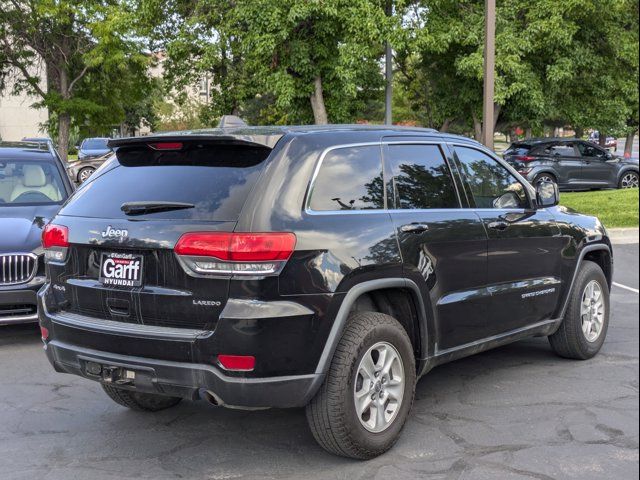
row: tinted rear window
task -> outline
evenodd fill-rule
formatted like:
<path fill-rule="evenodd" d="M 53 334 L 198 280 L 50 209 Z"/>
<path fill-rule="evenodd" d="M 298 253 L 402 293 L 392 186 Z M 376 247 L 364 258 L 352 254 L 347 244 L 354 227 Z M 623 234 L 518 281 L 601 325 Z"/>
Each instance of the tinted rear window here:
<path fill-rule="evenodd" d="M 512 144 L 504 153 L 508 155 L 525 155 L 530 151 L 531 147 L 532 146 L 521 144 Z"/>
<path fill-rule="evenodd" d="M 84 149 L 108 149 L 107 144 L 108 140 L 106 139 L 88 139 L 83 142 L 82 147 Z"/>
<path fill-rule="evenodd" d="M 247 197 L 259 177 L 270 151 L 266 148 L 239 146 L 209 146 L 195 145 L 184 151 L 153 151 L 144 146 L 117 151 L 117 163 L 115 167 L 106 169 L 90 182 L 78 190 L 69 204 L 62 209 L 61 215 L 103 218 L 129 218 L 233 221 L 237 219 Z M 129 202 L 177 202 L 193 204 L 195 208 L 150 213 L 128 217 L 121 210 L 122 204 Z"/>

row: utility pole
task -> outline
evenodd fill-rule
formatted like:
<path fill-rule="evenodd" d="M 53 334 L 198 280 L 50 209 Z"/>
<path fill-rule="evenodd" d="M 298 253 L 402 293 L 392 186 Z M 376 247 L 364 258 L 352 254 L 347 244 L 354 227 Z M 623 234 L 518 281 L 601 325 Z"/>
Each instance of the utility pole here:
<path fill-rule="evenodd" d="M 387 40 L 385 47 L 386 52 L 385 57 L 385 79 L 386 83 L 385 88 L 385 125 L 392 125 L 392 74 L 393 76 L 392 67 L 392 48 L 389 40 Z M 392 8 L 392 0 L 387 0 L 385 11 L 387 17 L 391 17 L 393 13 Z"/>
<path fill-rule="evenodd" d="M 496 5 L 495 0 L 485 0 L 485 33 L 484 56 L 484 73 L 482 139 L 482 143 L 489 149 L 493 149 L 494 145 L 494 94 L 495 72 L 495 35 L 496 13 Z"/>

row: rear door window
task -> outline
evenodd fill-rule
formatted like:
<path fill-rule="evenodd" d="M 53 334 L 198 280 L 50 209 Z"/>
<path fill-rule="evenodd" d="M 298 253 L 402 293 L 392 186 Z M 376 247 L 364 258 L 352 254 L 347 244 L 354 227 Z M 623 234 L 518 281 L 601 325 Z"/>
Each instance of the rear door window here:
<path fill-rule="evenodd" d="M 194 145 L 182 151 L 154 151 L 147 147 L 123 147 L 117 152 L 115 160 L 109 162 L 109 167 L 95 173 L 91 181 L 77 191 L 72 201 L 60 211 L 61 215 L 103 218 L 128 218 L 121 208 L 124 203 L 137 202 L 172 202 L 192 204 L 193 208 L 151 212 L 136 216 L 135 218 L 236 221 L 248 195 L 260 176 L 271 149 L 261 147 L 221 145 L 208 146 Z"/>
<path fill-rule="evenodd" d="M 384 209 L 384 189 L 380 145 L 371 146 L 347 147 L 335 149 L 328 152 L 323 159 L 317 176 L 312 186 L 310 197 L 310 206 L 312 210 L 321 211 Z"/>
<path fill-rule="evenodd" d="M 546 149 L 546 154 L 549 155 L 554 156 L 569 157 L 573 157 L 577 156 L 574 147 L 574 143 L 563 143 L 561 144 L 557 144 L 550 146 Z"/>
<path fill-rule="evenodd" d="M 456 208 L 460 207 L 451 173 L 440 149 L 437 145 L 389 145 L 387 149 L 388 163 L 390 171 L 389 178 L 392 203 L 389 208 L 402 209 L 421 209 Z"/>

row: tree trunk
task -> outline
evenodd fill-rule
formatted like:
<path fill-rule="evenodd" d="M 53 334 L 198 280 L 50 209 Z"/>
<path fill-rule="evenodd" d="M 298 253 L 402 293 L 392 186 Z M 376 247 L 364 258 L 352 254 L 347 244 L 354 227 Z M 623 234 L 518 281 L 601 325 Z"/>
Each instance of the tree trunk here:
<path fill-rule="evenodd" d="M 323 91 L 322 84 L 321 76 L 317 76 L 314 81 L 314 93 L 310 97 L 311 106 L 313 111 L 314 119 L 316 125 L 324 125 L 328 123 L 328 119 L 324 101 Z"/>
<path fill-rule="evenodd" d="M 638 131 L 634 130 L 628 133 L 626 137 L 625 145 L 624 150 L 624 158 L 627 159 L 631 158 L 634 139 L 635 135 Z"/>
<path fill-rule="evenodd" d="M 582 138 L 584 134 L 584 129 L 581 127 L 575 127 L 575 134 L 576 138 Z"/>
<path fill-rule="evenodd" d="M 476 141 L 481 141 L 482 139 L 482 124 L 480 120 L 474 115 L 473 114 L 474 133 L 474 137 Z"/>
<path fill-rule="evenodd" d="M 531 127 L 527 127 L 525 130 L 525 138 L 527 139 L 531 139 L 532 137 L 532 129 Z"/>
<path fill-rule="evenodd" d="M 58 152 L 62 160 L 66 163 L 68 159 L 68 152 L 70 132 L 70 128 L 71 118 L 69 113 L 63 112 L 58 115 Z"/>
<path fill-rule="evenodd" d="M 606 142 L 606 135 L 605 135 L 601 132 L 599 132 L 599 142 L 598 142 L 600 147 L 605 148 Z"/>
<path fill-rule="evenodd" d="M 444 133 L 448 132 L 451 123 L 451 119 L 447 118 L 446 118 L 443 123 L 440 129 L 440 132 Z"/>

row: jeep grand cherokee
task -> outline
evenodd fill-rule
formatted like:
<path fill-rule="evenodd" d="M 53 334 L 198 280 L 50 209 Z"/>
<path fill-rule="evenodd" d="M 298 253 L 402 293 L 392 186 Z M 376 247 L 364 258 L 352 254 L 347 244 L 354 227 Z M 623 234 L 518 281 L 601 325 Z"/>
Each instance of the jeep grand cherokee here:
<path fill-rule="evenodd" d="M 598 220 L 559 207 L 557 185 L 542 182 L 534 189 L 510 166 L 473 140 L 428 130 L 356 126 L 250 128 L 192 132 L 109 141 L 117 154 L 85 183 L 42 233 L 49 281 L 40 292 L 40 319 L 46 354 L 55 369 L 100 382 L 106 394 L 119 404 L 137 410 L 156 411 L 176 405 L 181 399 L 204 399 L 216 405 L 246 408 L 306 406 L 308 422 L 318 443 L 333 454 L 369 459 L 392 447 L 410 412 L 417 379 L 439 364 L 531 336 L 548 336 L 553 350 L 565 358 L 588 359 L 602 347 L 608 326 L 612 255 L 607 233 Z"/>

